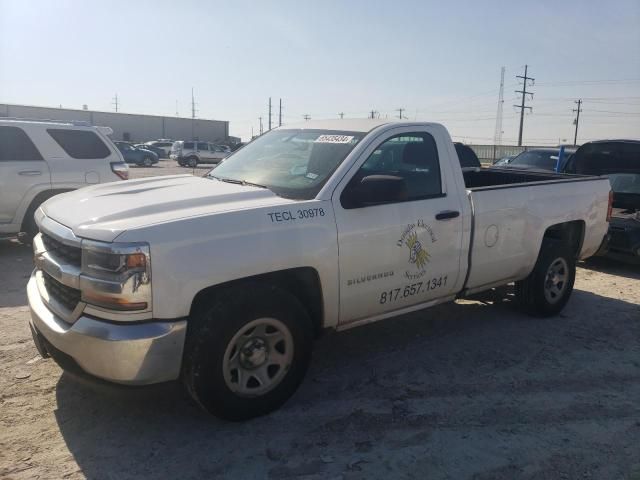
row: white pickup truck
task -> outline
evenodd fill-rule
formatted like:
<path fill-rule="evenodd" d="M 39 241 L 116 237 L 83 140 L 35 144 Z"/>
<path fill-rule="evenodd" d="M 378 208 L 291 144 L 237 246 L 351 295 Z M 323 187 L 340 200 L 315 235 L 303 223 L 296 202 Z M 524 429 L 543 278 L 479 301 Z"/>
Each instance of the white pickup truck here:
<path fill-rule="evenodd" d="M 65 368 L 121 384 L 140 385 L 182 379 L 193 398 L 210 413 L 230 419 L 243 419 L 273 411 L 293 394 L 308 368 L 313 338 L 324 329 L 343 329 L 428 307 L 512 282 L 520 305 L 535 315 L 554 315 L 562 309 L 572 293 L 576 260 L 596 254 L 607 232 L 611 190 L 607 178 L 533 172 L 461 169 L 450 135 L 440 124 L 337 120 L 274 129 L 231 155 L 205 177 L 182 175 L 141 179 L 93 186 L 50 199 L 35 213 L 40 232 L 34 241 L 36 267 L 28 285 L 34 340 L 41 354 L 50 355 Z"/>

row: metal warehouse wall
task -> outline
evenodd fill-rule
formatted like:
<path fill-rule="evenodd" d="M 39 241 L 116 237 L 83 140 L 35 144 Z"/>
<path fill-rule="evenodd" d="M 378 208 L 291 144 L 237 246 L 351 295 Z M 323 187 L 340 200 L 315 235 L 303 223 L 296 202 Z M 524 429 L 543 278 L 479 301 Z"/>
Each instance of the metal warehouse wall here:
<path fill-rule="evenodd" d="M 117 140 L 125 140 L 128 134 L 130 141 L 139 142 L 161 138 L 170 138 L 176 140 L 182 140 L 195 138 L 213 142 L 226 140 L 228 136 L 228 122 L 224 121 L 170 117 L 95 111 L 66 109 L 5 104 L 0 104 L 0 117 L 8 117 L 70 121 L 75 120 L 86 121 L 94 125 L 107 126 L 111 127 L 114 132 L 112 139 Z"/>

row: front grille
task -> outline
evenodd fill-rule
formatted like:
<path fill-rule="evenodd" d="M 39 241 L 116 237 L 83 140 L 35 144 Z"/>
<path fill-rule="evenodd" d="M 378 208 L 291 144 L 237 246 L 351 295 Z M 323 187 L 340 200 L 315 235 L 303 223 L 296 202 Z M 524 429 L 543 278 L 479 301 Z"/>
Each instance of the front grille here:
<path fill-rule="evenodd" d="M 42 235 L 42 239 L 47 251 L 52 252 L 58 257 L 64 260 L 68 263 L 77 267 L 81 267 L 81 248 L 67 245 L 52 237 L 43 232 Z"/>
<path fill-rule="evenodd" d="M 76 307 L 81 298 L 81 294 L 80 290 L 69 287 L 61 283 L 44 271 L 42 273 L 45 287 L 50 296 L 71 311 L 73 311 Z"/>

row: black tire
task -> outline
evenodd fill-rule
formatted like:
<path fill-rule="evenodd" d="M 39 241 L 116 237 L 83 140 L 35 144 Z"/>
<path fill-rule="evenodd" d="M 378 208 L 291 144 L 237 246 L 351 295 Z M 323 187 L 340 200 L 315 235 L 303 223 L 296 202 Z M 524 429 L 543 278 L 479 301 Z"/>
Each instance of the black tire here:
<path fill-rule="evenodd" d="M 193 168 L 197 167 L 198 163 L 198 158 L 194 156 L 190 156 L 192 157 L 188 157 L 186 161 L 186 165 L 191 168 Z"/>
<path fill-rule="evenodd" d="M 528 277 L 521 281 L 515 282 L 515 295 L 520 306 L 528 313 L 535 316 L 546 317 L 558 314 L 564 307 L 570 298 L 574 285 L 576 268 L 574 254 L 571 248 L 564 243 L 553 240 L 544 240 L 534 269 Z M 561 274 L 556 275 L 551 271 L 552 267 L 560 269 Z M 562 282 L 558 281 L 558 277 L 563 277 Z"/>
<path fill-rule="evenodd" d="M 244 420 L 266 414 L 278 408 L 290 398 L 303 380 L 310 361 L 313 337 L 313 328 L 308 314 L 296 297 L 286 291 L 274 286 L 269 287 L 257 284 L 248 284 L 238 287 L 218 292 L 207 305 L 192 314 L 189 320 L 183 363 L 183 381 L 192 398 L 208 412 L 221 418 L 234 421 Z M 248 396 L 234 392 L 225 378 L 224 368 L 225 358 L 233 344 L 232 340 L 250 323 L 260 319 L 275 319 L 288 329 L 292 346 L 291 361 L 283 370 L 279 382 L 262 395 Z"/>
<path fill-rule="evenodd" d="M 151 157 L 145 156 L 143 159 L 142 165 L 147 168 L 152 166 L 153 164 L 153 160 Z"/>
<path fill-rule="evenodd" d="M 18 237 L 20 242 L 25 245 L 31 245 L 34 237 L 38 234 L 39 230 L 34 217 L 35 212 L 40 205 L 39 202 L 38 204 L 30 206 L 26 213 L 24 218 L 22 227 L 22 231 Z"/>

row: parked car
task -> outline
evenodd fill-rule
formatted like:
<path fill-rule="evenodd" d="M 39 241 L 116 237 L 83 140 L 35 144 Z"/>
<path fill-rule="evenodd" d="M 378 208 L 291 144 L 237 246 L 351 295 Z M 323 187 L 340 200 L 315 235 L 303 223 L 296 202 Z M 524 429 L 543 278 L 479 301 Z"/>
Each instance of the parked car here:
<path fill-rule="evenodd" d="M 313 338 L 324 329 L 345 329 L 435 305 L 515 281 L 515 297 L 525 310 L 536 316 L 558 315 L 572 295 L 576 261 L 596 254 L 606 233 L 610 186 L 607 178 L 495 169 L 462 169 L 446 128 L 435 123 L 397 123 L 378 120 L 334 120 L 321 122 L 310 121 L 269 131 L 229 157 L 203 177 L 188 175 L 139 179 L 130 184 L 96 186 L 49 200 L 35 215 L 42 232 L 33 240 L 36 266 L 27 287 L 35 343 L 41 355 L 50 355 L 64 367 L 116 383 L 141 385 L 181 379 L 197 403 L 213 414 L 238 421 L 278 409 L 295 391 L 309 367 Z M 42 254 L 48 241 L 65 238 L 64 250 Z"/>
<path fill-rule="evenodd" d="M 634 140 L 605 140 L 586 143 L 579 148 L 573 157 L 567 164 L 565 170 L 568 173 L 595 175 L 608 175 L 613 193 L 612 213 L 609 228 L 609 238 L 607 255 L 618 259 L 637 263 L 640 259 L 640 141 Z"/>
<path fill-rule="evenodd" d="M 510 168 L 530 170 L 551 171 L 555 171 L 558 167 L 560 148 L 538 148 L 525 151 L 519 154 L 509 162 L 505 164 L 493 164 L 492 167 Z M 563 167 L 575 152 L 575 148 L 565 148 L 563 158 L 560 162 L 559 171 L 562 171 Z"/>
<path fill-rule="evenodd" d="M 147 150 L 151 151 L 157 155 L 159 159 L 164 158 L 165 156 L 165 151 L 161 148 L 154 145 L 146 144 L 134 144 L 136 145 L 132 145 L 137 149 L 140 149 Z"/>
<path fill-rule="evenodd" d="M 454 146 L 460 162 L 460 166 L 463 168 L 481 168 L 481 163 L 475 152 L 468 146 L 464 144 L 459 142 L 455 142 Z"/>
<path fill-rule="evenodd" d="M 159 154 L 160 158 L 169 158 L 171 151 L 172 146 L 174 141 L 170 139 L 159 139 L 152 141 L 146 142 L 145 145 L 152 146 L 162 150 L 163 154 Z M 152 150 L 155 151 L 157 150 Z M 160 152 L 155 152 L 158 153 Z"/>
<path fill-rule="evenodd" d="M 10 237 L 20 234 L 22 240 L 29 243 L 37 231 L 34 213 L 44 201 L 56 195 L 93 184 L 128 179 L 128 168 L 119 152 L 107 136 L 112 131 L 107 127 L 95 127 L 79 122 L 73 123 L 25 120 L 0 118 L 0 237 Z"/>
<path fill-rule="evenodd" d="M 125 162 L 129 164 L 135 164 L 139 166 L 151 167 L 154 164 L 158 163 L 159 160 L 158 155 L 151 151 L 146 149 L 138 148 L 127 142 L 117 141 L 114 142 L 124 158 Z"/>
<path fill-rule="evenodd" d="M 229 155 L 230 151 L 221 147 L 208 142 L 190 141 L 175 141 L 172 147 L 170 158 L 176 160 L 180 166 L 187 166 L 193 168 L 200 164 L 216 164 Z"/>

